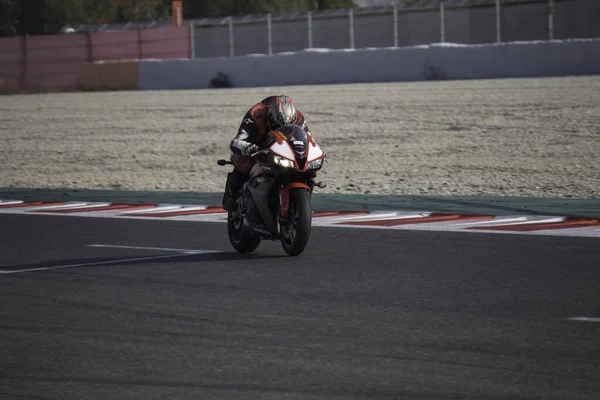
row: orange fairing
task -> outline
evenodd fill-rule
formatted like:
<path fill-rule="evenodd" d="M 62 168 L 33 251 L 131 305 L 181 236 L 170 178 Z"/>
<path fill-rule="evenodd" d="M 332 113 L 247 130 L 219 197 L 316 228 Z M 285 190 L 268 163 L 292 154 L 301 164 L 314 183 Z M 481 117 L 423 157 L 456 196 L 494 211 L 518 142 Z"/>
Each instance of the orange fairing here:
<path fill-rule="evenodd" d="M 289 194 L 290 190 L 297 188 L 301 188 L 309 190 L 311 189 L 308 185 L 298 182 L 294 182 L 285 186 L 280 192 L 280 201 L 281 217 L 287 217 L 289 209 Z"/>
<path fill-rule="evenodd" d="M 317 144 L 313 141 L 311 136 L 307 134 L 309 144 L 307 147 L 307 153 L 306 162 L 304 168 L 300 169 L 297 162 L 296 158 L 292 149 L 287 141 L 289 138 L 283 133 L 279 131 L 271 131 L 270 133 L 276 141 L 271 145 L 270 150 L 272 154 L 289 160 L 293 162 L 297 171 L 302 172 L 307 172 L 309 163 L 316 160 L 324 157 L 324 153 Z"/>
<path fill-rule="evenodd" d="M 286 135 L 279 131 L 272 131 L 270 132 L 273 137 L 274 137 L 278 144 L 282 144 L 283 142 L 287 140 L 287 139 Z"/>

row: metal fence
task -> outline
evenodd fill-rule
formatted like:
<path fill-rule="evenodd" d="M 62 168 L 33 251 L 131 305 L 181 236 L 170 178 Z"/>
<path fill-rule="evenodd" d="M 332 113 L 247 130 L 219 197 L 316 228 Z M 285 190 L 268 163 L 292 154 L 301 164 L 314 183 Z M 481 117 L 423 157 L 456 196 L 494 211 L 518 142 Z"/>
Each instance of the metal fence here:
<path fill-rule="evenodd" d="M 444 42 L 474 44 L 502 42 L 600 37 L 600 0 L 422 0 L 416 4 L 292 13 L 251 15 L 221 18 L 209 18 L 184 21 L 192 37 L 190 52 L 192 58 L 221 57 L 255 54 L 270 54 L 303 50 L 309 48 L 327 48 L 332 49 L 398 47 Z M 140 23 L 82 25 L 74 27 L 77 32 L 113 30 L 148 29 L 169 25 L 170 21 L 152 21 Z"/>
<path fill-rule="evenodd" d="M 80 78 L 85 61 L 155 58 L 198 58 L 281 53 L 313 48 L 337 49 L 399 47 L 444 42 L 471 44 L 502 42 L 600 37 L 600 0 L 461 0 L 423 1 L 414 6 L 397 6 L 320 11 L 322 12 L 246 16 L 186 21 L 186 27 L 175 28 L 168 21 L 115 25 L 82 25 L 76 28 L 74 33 L 49 36 L 0 38 L 0 91 L 28 88 L 63 87 L 74 87 Z"/>
<path fill-rule="evenodd" d="M 600 37 L 600 0 L 486 0 L 454 0 L 423 2 L 417 7 L 400 7 L 394 6 L 362 9 L 334 10 L 323 12 L 251 16 L 193 21 L 189 23 L 193 39 L 192 58 L 234 56 L 252 54 L 269 54 L 302 50 L 308 48 L 350 49 L 361 48 L 401 47 L 443 42 L 473 44 L 518 41 Z"/>

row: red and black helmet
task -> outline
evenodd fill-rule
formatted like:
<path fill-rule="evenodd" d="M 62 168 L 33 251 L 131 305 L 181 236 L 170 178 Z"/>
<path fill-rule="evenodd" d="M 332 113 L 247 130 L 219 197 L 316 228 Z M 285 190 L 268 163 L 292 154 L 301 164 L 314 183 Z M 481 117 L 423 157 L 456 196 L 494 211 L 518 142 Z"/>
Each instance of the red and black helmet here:
<path fill-rule="evenodd" d="M 297 110 L 291 98 L 283 94 L 276 97 L 269 106 L 268 113 L 268 121 L 270 130 L 277 130 L 284 126 L 291 126 L 297 123 Z"/>

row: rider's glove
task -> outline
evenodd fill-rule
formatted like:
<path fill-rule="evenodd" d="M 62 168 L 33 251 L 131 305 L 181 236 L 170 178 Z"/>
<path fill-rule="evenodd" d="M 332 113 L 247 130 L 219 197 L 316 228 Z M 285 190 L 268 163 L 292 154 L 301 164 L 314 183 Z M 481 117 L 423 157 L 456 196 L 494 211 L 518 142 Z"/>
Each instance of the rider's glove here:
<path fill-rule="evenodd" d="M 252 144 L 247 146 L 246 146 L 244 150 L 244 155 L 249 156 L 261 150 L 262 149 L 258 146 L 254 144 Z"/>

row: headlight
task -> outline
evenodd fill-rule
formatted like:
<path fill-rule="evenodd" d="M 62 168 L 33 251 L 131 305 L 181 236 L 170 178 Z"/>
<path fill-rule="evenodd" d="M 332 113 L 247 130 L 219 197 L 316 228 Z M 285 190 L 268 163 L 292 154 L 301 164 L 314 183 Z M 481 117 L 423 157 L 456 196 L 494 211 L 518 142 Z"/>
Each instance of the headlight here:
<path fill-rule="evenodd" d="M 323 162 L 323 158 L 319 158 L 308 163 L 307 169 L 317 169 L 321 168 Z"/>
<path fill-rule="evenodd" d="M 275 164 L 276 164 L 284 168 L 295 168 L 294 162 L 288 159 L 278 156 L 274 156 L 273 159 Z"/>

